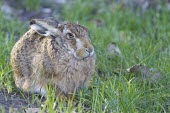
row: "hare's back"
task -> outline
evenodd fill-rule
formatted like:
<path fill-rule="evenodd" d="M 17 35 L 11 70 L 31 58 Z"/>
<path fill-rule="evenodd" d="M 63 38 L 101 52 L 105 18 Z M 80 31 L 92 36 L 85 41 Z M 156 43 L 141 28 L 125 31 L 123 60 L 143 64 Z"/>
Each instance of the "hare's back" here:
<path fill-rule="evenodd" d="M 45 37 L 41 36 L 34 31 L 30 29 L 30 30 L 25 33 L 17 42 L 14 46 L 11 52 L 11 63 L 13 70 L 20 74 L 22 74 L 24 76 L 30 76 L 32 62 L 34 57 L 37 53 L 40 53 L 41 49 L 40 50 L 41 46 L 41 43 L 43 43 L 43 38 Z"/>
<path fill-rule="evenodd" d="M 42 36 L 37 33 L 31 29 L 25 33 L 17 42 L 14 46 L 11 53 L 12 56 L 11 57 L 15 56 L 16 55 L 22 56 L 23 55 L 28 55 L 28 56 L 33 54 L 34 53 L 38 52 L 39 49 L 43 42 L 44 36 Z"/>

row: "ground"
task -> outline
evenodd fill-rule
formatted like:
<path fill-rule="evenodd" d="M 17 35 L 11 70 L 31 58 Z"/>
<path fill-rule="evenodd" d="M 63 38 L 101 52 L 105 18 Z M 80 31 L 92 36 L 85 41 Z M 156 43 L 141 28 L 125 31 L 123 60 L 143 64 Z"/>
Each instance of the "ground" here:
<path fill-rule="evenodd" d="M 11 113 L 12 113 L 13 109 L 13 108 L 21 112 L 23 110 L 27 108 L 38 108 L 38 106 L 36 102 L 31 103 L 32 97 L 32 95 L 27 93 L 23 93 L 23 95 L 20 94 L 22 93 L 16 92 L 8 93 L 5 91 L 0 91 L 0 104 L 4 109 L 6 112 L 11 111 Z"/>

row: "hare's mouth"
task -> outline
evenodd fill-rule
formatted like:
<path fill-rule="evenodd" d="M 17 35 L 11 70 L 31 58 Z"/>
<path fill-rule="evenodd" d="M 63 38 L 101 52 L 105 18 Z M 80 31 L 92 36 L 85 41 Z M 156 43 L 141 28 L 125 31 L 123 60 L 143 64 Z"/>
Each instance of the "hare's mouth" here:
<path fill-rule="evenodd" d="M 69 52 L 68 53 L 71 55 L 74 55 L 72 56 L 78 60 L 81 60 L 86 59 L 93 56 L 94 54 L 94 50 L 90 52 L 85 50 L 80 49 L 82 50 L 77 50 L 71 49 L 67 51 Z"/>
<path fill-rule="evenodd" d="M 94 51 L 90 53 L 89 52 L 85 52 L 85 53 L 80 55 L 78 54 L 76 53 L 78 52 L 74 52 L 73 56 L 77 59 L 79 60 L 83 60 L 93 56 L 94 55 Z"/>

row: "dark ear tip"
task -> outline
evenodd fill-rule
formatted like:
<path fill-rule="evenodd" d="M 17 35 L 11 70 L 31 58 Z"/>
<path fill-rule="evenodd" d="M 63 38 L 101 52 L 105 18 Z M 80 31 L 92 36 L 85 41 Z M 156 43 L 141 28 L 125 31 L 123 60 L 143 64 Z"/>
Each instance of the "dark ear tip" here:
<path fill-rule="evenodd" d="M 35 20 L 31 20 L 30 22 L 30 26 L 31 25 L 36 23 Z"/>

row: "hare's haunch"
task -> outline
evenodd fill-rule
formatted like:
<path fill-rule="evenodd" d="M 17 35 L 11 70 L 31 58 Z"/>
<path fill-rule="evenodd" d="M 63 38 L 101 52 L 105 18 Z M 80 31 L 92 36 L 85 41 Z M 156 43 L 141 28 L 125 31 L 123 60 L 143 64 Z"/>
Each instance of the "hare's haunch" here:
<path fill-rule="evenodd" d="M 18 87 L 24 91 L 35 93 L 39 93 L 46 96 L 46 92 L 45 85 L 52 84 L 57 91 L 57 96 L 60 93 L 67 95 L 80 87 L 88 84 L 88 81 L 95 70 L 95 57 L 94 48 L 90 41 L 88 29 L 78 24 L 70 23 L 61 23 L 51 18 L 47 19 L 35 19 L 30 22 L 30 27 L 31 29 L 26 32 L 14 46 L 11 52 L 11 63 L 14 74 L 14 79 L 17 87 Z"/>

